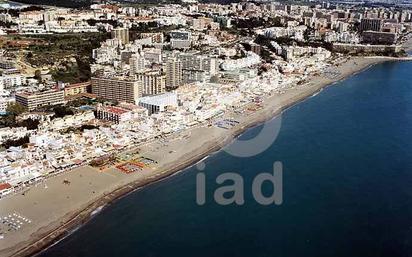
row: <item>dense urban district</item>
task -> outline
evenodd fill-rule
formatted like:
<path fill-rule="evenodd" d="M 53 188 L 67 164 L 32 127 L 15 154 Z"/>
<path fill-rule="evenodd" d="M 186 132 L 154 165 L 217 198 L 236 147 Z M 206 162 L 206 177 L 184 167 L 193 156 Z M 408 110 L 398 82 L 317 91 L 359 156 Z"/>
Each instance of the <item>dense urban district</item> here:
<path fill-rule="evenodd" d="M 379 3 L 289 2 L 247 1 L 225 4 L 201 3 L 191 0 L 173 3 L 156 3 L 84 1 L 66 1 L 79 6 L 65 7 L 26 4 L 32 0 L 24 0 L 25 3 L 0 1 L 0 256 L 31 256 L 57 241 L 108 203 L 133 190 L 171 175 L 223 147 L 247 128 L 276 116 L 289 106 L 315 94 L 323 88 L 379 62 L 411 60 L 407 52 L 411 49 L 412 11 L 407 3 Z"/>
<path fill-rule="evenodd" d="M 245 2 L 226 4 L 202 4 L 191 0 L 180 4 L 161 4 L 153 5 L 110 3 L 94 3 L 87 7 L 73 9 L 60 7 L 38 6 L 6 2 L 0 5 L 0 95 L 0 145 L 0 198 L 6 198 L 57 174 L 85 165 L 100 167 L 113 161 L 116 155 L 132 147 L 183 131 L 202 126 L 213 126 L 225 130 L 236 124 L 237 120 L 218 120 L 228 113 L 254 112 L 262 108 L 262 98 L 273 95 L 282 95 L 287 89 L 306 86 L 310 76 L 320 75 L 332 78 L 339 76 L 338 66 L 354 56 L 380 56 L 390 58 L 408 58 L 403 45 L 408 39 L 412 24 L 412 11 L 404 7 L 377 7 L 352 4 L 341 4 L 309 2 L 295 5 L 272 2 Z"/>

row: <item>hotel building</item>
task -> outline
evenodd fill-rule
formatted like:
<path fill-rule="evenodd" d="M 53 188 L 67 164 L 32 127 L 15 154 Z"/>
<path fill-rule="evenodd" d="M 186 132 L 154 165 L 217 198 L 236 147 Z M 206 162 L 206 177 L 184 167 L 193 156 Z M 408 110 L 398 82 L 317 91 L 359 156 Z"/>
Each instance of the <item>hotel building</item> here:
<path fill-rule="evenodd" d="M 32 93 L 18 93 L 15 95 L 16 103 L 18 103 L 22 105 L 28 109 L 30 111 L 42 106 L 53 105 L 63 104 L 65 103 L 64 98 L 64 91 L 62 90 L 50 90 L 48 91 L 44 91 Z"/>
<path fill-rule="evenodd" d="M 92 88 L 92 93 L 101 98 L 109 100 L 114 100 L 120 102 L 126 102 L 136 104 L 138 103 L 138 99 L 142 96 L 141 83 L 137 80 L 133 78 L 125 77 L 127 78 L 120 78 L 116 77 L 108 78 L 93 77 L 91 80 Z"/>

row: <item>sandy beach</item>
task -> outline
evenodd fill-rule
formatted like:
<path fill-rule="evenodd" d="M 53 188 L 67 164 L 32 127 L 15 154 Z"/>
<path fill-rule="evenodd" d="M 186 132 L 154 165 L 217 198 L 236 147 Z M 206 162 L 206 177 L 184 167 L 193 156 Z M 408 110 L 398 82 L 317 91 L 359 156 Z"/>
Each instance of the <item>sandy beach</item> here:
<path fill-rule="evenodd" d="M 219 150 L 248 128 L 265 121 L 279 114 L 287 108 L 313 95 L 325 87 L 378 63 L 393 60 L 388 58 L 364 58 L 360 57 L 350 59 L 342 63 L 336 68 L 338 75 L 334 77 L 319 75 L 308 78 L 308 83 L 289 89 L 283 93 L 270 96 L 263 101 L 263 107 L 259 110 L 246 112 L 242 114 L 229 113 L 225 116 L 238 120 L 239 124 L 227 130 L 213 126 L 198 127 L 171 135 L 163 141 L 158 141 L 139 146 L 139 155 L 157 161 L 157 163 L 145 168 L 141 171 L 127 174 L 113 167 L 104 170 L 100 170 L 87 166 L 70 171 L 49 179 L 28 190 L 24 195 L 19 194 L 0 200 L 0 217 L 24 217 L 24 222 L 18 230 L 6 234 L 4 238 L 0 240 L 0 256 L 28 256 L 40 251 L 65 236 L 72 230 L 89 220 L 93 211 L 100 207 L 105 206 L 122 196 L 130 192 L 171 175 L 195 163 L 214 151 Z M 67 180 L 71 183 L 63 183 Z"/>

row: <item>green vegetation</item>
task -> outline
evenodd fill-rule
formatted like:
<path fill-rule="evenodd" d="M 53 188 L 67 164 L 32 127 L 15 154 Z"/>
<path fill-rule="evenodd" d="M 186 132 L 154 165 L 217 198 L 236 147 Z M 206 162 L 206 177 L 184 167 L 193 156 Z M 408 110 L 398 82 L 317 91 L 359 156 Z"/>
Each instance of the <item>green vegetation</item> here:
<path fill-rule="evenodd" d="M 79 98 L 75 99 L 67 103 L 66 106 L 75 107 L 79 107 L 87 105 L 91 105 L 94 104 L 94 101 L 90 99 L 84 98 Z"/>
<path fill-rule="evenodd" d="M 281 17 L 270 17 L 258 18 L 254 17 L 245 19 L 244 18 L 240 18 L 232 17 L 233 18 L 232 27 L 229 28 L 223 27 L 221 29 L 231 34 L 246 37 L 255 35 L 255 31 L 257 28 L 266 27 L 282 27 L 284 26 L 283 22 L 284 22 Z"/>
<path fill-rule="evenodd" d="M 29 4 L 45 5 L 54 6 L 73 8 L 86 8 L 90 6 L 94 1 L 90 0 L 18 0 L 18 2 Z M 146 7 L 154 5 L 165 4 L 180 4 L 182 0 L 138 0 L 126 1 L 124 0 L 119 2 L 127 3 L 127 6 Z"/>
<path fill-rule="evenodd" d="M 86 124 L 76 128 L 74 127 L 67 128 L 59 132 L 63 134 L 72 133 L 79 133 L 84 132 L 84 130 L 98 129 L 99 127 L 100 126 L 88 125 Z"/>
<path fill-rule="evenodd" d="M 283 25 L 281 17 L 277 17 L 273 18 L 271 17 L 259 18 L 251 17 L 253 18 L 243 19 L 235 19 L 234 22 L 233 26 L 237 28 L 241 28 L 252 29 L 259 27 L 283 27 Z"/>
<path fill-rule="evenodd" d="M 154 32 L 158 29 L 158 25 L 157 22 L 153 22 L 152 21 L 148 22 L 143 22 L 138 25 L 133 24 L 131 29 L 130 30 L 130 31 L 142 33 L 143 32 Z"/>
<path fill-rule="evenodd" d="M 173 30 L 176 30 L 181 28 L 181 26 L 174 25 L 166 26 L 158 26 L 157 22 L 143 22 L 138 25 L 133 24 L 129 31 L 130 33 L 130 40 L 135 40 L 140 38 L 140 33 L 158 33 L 160 32 L 165 33 L 169 32 Z M 166 40 L 168 40 L 167 35 L 166 36 Z"/>
<path fill-rule="evenodd" d="M 53 118 L 61 118 L 67 115 L 74 115 L 74 111 L 69 107 L 61 105 L 57 105 L 59 106 L 56 106 L 52 109 L 55 114 L 54 114 Z"/>
<path fill-rule="evenodd" d="M 28 129 L 29 130 L 34 130 L 38 129 L 39 121 L 40 120 L 34 120 L 30 118 L 19 122 L 14 125 L 14 127 L 24 127 Z"/>
<path fill-rule="evenodd" d="M 12 116 L 17 116 L 27 111 L 27 109 L 25 107 L 18 103 L 11 103 L 13 104 L 9 104 L 6 110 L 7 113 Z"/>
<path fill-rule="evenodd" d="M 103 20 L 99 19 L 99 20 L 92 19 L 88 19 L 86 22 L 89 24 L 87 25 L 94 26 L 98 23 L 103 23 L 113 25 L 111 26 L 115 27 L 119 26 L 119 22 L 116 20 Z M 104 16 L 100 16 L 103 17 L 104 19 Z"/>
<path fill-rule="evenodd" d="M 162 5 L 167 4 L 182 4 L 182 1 L 180 0 L 133 0 L 127 1 L 129 0 L 122 0 L 124 1 L 119 1 L 121 2 L 126 6 L 131 6 L 137 8 L 145 8 L 149 7 Z"/>
<path fill-rule="evenodd" d="M 40 70 L 36 70 L 35 73 L 34 77 L 37 81 L 41 82 L 41 71 Z"/>
<path fill-rule="evenodd" d="M 93 2 L 90 0 L 18 0 L 17 2 L 28 4 L 41 5 L 57 6 L 61 7 L 76 8 L 84 8 L 89 6 Z"/>
<path fill-rule="evenodd" d="M 0 122 L 0 126 L 5 127 L 24 127 L 28 129 L 29 130 L 33 130 L 38 128 L 39 122 L 38 120 L 28 119 L 21 121 L 17 121 L 17 116 L 27 111 L 27 109 L 21 105 L 17 103 L 12 103 L 14 104 L 9 104 L 6 110 L 7 114 L 7 115 L 1 117 Z"/>
<path fill-rule="evenodd" d="M 37 107 L 35 111 L 39 112 L 50 113 L 54 113 L 54 115 L 50 118 L 52 119 L 57 118 L 61 118 L 68 115 L 72 115 L 76 112 L 75 111 L 72 107 L 64 105 L 47 105 L 45 106 Z"/>
<path fill-rule="evenodd" d="M 53 78 L 58 81 L 74 83 L 78 82 L 87 81 L 90 77 L 90 64 L 92 60 L 92 49 L 98 48 L 101 42 L 109 38 L 108 33 L 83 33 L 79 34 L 65 34 L 43 35 L 33 35 L 26 37 L 29 39 L 40 40 L 44 43 L 29 47 L 26 55 L 26 59 L 33 67 L 52 66 L 56 67 L 52 71 Z"/>
<path fill-rule="evenodd" d="M 11 28 L 11 26 L 13 26 L 17 25 L 16 23 L 12 22 L 8 22 L 0 21 L 0 27 Z"/>
<path fill-rule="evenodd" d="M 260 53 L 260 57 L 267 63 L 272 63 L 275 59 L 272 52 L 264 48 L 262 48 Z"/>
<path fill-rule="evenodd" d="M 7 13 L 14 17 L 18 17 L 20 13 L 28 12 L 33 11 L 40 11 L 45 9 L 39 6 L 29 6 L 22 9 L 7 9 L 0 10 L 0 13 Z"/>
<path fill-rule="evenodd" d="M 2 148 L 6 149 L 10 147 L 17 147 L 27 145 L 29 142 L 29 136 L 27 136 L 14 140 L 9 139 L 2 144 L 1 145 Z"/>
<path fill-rule="evenodd" d="M 78 57 L 76 57 L 74 63 L 68 62 L 61 63 L 60 67 L 56 69 L 53 69 L 51 73 L 52 73 L 53 79 L 57 81 L 61 81 L 66 83 L 70 83 L 83 82 L 89 80 L 90 76 L 91 76 L 90 67 L 90 59 L 86 59 Z"/>

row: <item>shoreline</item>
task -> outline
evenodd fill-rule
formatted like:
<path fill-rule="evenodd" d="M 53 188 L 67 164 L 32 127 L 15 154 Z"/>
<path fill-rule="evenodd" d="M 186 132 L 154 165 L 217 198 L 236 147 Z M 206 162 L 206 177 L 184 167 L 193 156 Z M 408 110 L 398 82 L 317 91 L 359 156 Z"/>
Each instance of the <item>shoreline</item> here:
<path fill-rule="evenodd" d="M 335 78 L 331 79 L 319 75 L 308 78 L 308 82 L 302 86 L 298 86 L 298 89 L 292 89 L 282 95 L 275 95 L 265 99 L 263 108 L 257 111 L 250 116 L 244 117 L 242 122 L 234 128 L 229 130 L 224 133 L 220 131 L 218 135 L 210 140 L 208 137 L 203 138 L 203 144 L 196 146 L 195 151 L 191 152 L 190 156 L 178 162 L 176 160 L 168 162 L 160 166 L 159 170 L 154 174 L 139 179 L 133 178 L 133 181 L 119 185 L 116 189 L 106 192 L 91 200 L 82 208 L 76 209 L 53 221 L 47 227 L 42 227 L 30 235 L 30 239 L 22 241 L 13 246 L 4 249 L 0 249 L 0 256 L 27 256 L 37 254 L 58 242 L 75 231 L 78 227 L 83 225 L 96 215 L 90 215 L 100 207 L 106 208 L 119 199 L 146 186 L 167 178 L 190 167 L 215 152 L 220 150 L 229 144 L 248 129 L 258 126 L 264 122 L 280 115 L 289 108 L 302 102 L 311 97 L 316 95 L 325 88 L 334 85 L 338 82 L 344 80 L 361 72 L 379 63 L 397 60 L 386 58 L 351 58 L 336 68 L 340 70 L 341 74 Z"/>

